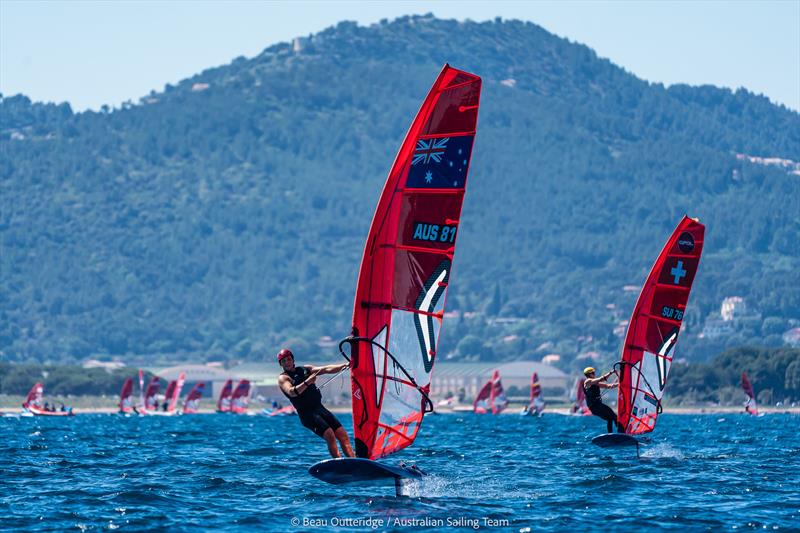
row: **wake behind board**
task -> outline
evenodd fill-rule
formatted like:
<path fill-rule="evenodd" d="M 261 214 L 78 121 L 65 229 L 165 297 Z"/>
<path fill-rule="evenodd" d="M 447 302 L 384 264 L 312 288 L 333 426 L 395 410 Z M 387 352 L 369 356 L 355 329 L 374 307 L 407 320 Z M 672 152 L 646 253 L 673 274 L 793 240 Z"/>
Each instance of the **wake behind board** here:
<path fill-rule="evenodd" d="M 393 466 L 363 458 L 340 458 L 326 460 L 316 463 L 309 468 L 309 474 L 321 480 L 333 484 L 341 484 L 356 483 L 363 485 L 378 484 L 387 480 L 418 479 L 425 474 L 415 467 L 408 467 L 403 465 Z"/>
<path fill-rule="evenodd" d="M 622 433 L 608 433 L 599 435 L 593 438 L 591 442 L 596 445 L 603 448 L 626 446 L 638 446 L 641 442 L 640 440 L 633 436 Z"/>

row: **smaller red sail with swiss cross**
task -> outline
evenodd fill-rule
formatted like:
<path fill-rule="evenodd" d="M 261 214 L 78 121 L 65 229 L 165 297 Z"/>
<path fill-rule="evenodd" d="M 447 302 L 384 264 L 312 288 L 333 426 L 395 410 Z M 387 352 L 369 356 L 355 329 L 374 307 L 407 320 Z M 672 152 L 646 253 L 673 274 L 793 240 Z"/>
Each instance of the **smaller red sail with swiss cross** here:
<path fill-rule="evenodd" d="M 619 422 L 625 429 L 627 435 L 636 435 L 651 432 L 661 411 L 661 402 L 668 378 L 691 289 L 698 268 L 703 246 L 705 227 L 695 219 L 684 216 L 670 236 L 652 268 L 643 286 L 630 321 L 623 348 L 621 361 L 616 365 L 619 373 L 619 382 L 617 412 Z"/>

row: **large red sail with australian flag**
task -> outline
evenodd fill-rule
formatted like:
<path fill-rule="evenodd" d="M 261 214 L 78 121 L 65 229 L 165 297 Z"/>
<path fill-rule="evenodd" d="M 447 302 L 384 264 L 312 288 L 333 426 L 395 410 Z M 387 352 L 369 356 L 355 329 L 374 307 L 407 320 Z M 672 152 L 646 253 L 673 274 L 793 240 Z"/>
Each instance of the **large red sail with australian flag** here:
<path fill-rule="evenodd" d="M 396 452 L 414 441 L 425 413 L 433 408 L 428 397 L 452 265 L 477 121 L 481 83 L 480 77 L 445 65 L 424 101 L 406 136 L 393 164 L 377 206 L 364 250 L 354 305 L 351 350 L 352 402 L 356 456 L 374 459 Z"/>
<path fill-rule="evenodd" d="M 687 303 L 702 253 L 705 227 L 696 220 L 684 216 L 671 235 L 652 268 L 640 294 L 628 327 L 622 354 L 622 360 L 618 364 L 620 385 L 618 392 L 618 421 L 629 435 L 648 433 L 654 429 L 658 415 L 661 411 L 661 400 L 666 384 Z"/>

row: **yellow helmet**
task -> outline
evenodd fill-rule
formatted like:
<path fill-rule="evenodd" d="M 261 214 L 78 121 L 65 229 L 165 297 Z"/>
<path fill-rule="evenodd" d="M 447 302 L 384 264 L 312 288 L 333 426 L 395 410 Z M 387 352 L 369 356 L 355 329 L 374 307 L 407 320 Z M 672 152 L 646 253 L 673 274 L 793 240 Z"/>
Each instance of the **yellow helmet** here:
<path fill-rule="evenodd" d="M 590 366 L 585 368 L 584 368 L 583 372 L 585 376 L 586 375 L 596 372 L 595 368 Z"/>

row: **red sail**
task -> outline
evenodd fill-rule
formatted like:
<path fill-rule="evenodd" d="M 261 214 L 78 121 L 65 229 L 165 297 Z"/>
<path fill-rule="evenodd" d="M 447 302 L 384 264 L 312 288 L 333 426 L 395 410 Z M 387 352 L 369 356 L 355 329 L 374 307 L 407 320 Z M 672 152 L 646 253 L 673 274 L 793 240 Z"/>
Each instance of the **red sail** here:
<path fill-rule="evenodd" d="M 133 412 L 132 396 L 133 388 L 133 378 L 127 378 L 124 383 L 121 390 L 120 396 L 120 400 L 118 405 L 121 413 L 129 413 Z"/>
<path fill-rule="evenodd" d="M 705 227 L 695 220 L 684 217 L 673 232 L 657 259 L 642 289 L 629 324 L 619 367 L 620 384 L 618 392 L 618 420 L 629 434 L 640 434 L 652 431 L 661 408 L 661 401 L 689 296 L 702 253 Z"/>
<path fill-rule="evenodd" d="M 26 409 L 32 408 L 41 408 L 43 404 L 43 383 L 37 382 L 30 390 L 22 406 L 22 407 Z"/>
<path fill-rule="evenodd" d="M 230 400 L 233 388 L 233 383 L 231 379 L 229 379 L 225 382 L 221 392 L 217 404 L 217 412 L 230 412 Z"/>
<path fill-rule="evenodd" d="M 577 378 L 574 394 L 574 403 L 571 409 L 571 414 L 591 416 L 592 414 L 587 405 L 585 396 L 584 383 L 586 378 Z"/>
<path fill-rule="evenodd" d="M 535 400 L 541 396 L 541 386 L 538 379 L 538 373 L 534 372 L 531 379 L 530 394 L 530 403 L 533 404 Z"/>
<path fill-rule="evenodd" d="M 247 380 L 241 380 L 235 389 L 231 398 L 231 406 L 230 408 L 231 412 L 239 414 L 247 412 L 247 409 L 250 391 L 250 382 Z"/>
<path fill-rule="evenodd" d="M 175 412 L 179 399 L 185 380 L 185 372 L 180 372 L 178 379 L 174 382 L 175 384 L 171 392 L 168 389 L 168 393 L 165 396 L 165 401 L 168 402 L 167 412 Z"/>
<path fill-rule="evenodd" d="M 481 81 L 479 77 L 445 65 L 424 101 L 406 136 L 390 171 L 377 206 L 365 245 L 354 303 L 351 354 L 351 383 L 356 456 L 375 459 L 395 452 L 411 444 L 415 439 L 424 415 L 432 409 L 428 395 L 451 270 L 477 119 Z"/>
<path fill-rule="evenodd" d="M 138 373 L 139 387 L 140 397 L 139 406 L 142 411 L 145 411 L 145 405 L 146 405 L 145 401 L 144 378 L 144 373 L 142 369 L 139 369 Z"/>
<path fill-rule="evenodd" d="M 493 383 L 490 378 L 484 385 L 478 393 L 473 403 L 473 411 L 478 414 L 486 414 L 491 410 L 490 399 L 492 392 Z"/>
<path fill-rule="evenodd" d="M 499 414 L 506 408 L 509 403 L 505 394 L 500 377 L 499 371 L 495 370 L 492 377 L 492 385 L 490 398 L 491 410 L 492 414 Z"/>
<path fill-rule="evenodd" d="M 477 395 L 473 404 L 473 411 L 478 414 L 485 414 L 487 413 L 498 414 L 504 410 L 508 405 L 508 401 L 505 395 L 500 375 L 498 370 L 494 370 L 491 378 L 486 382 Z"/>
<path fill-rule="evenodd" d="M 170 380 L 168 383 L 167 388 L 165 394 L 165 402 L 169 402 L 174 395 L 175 387 L 176 389 L 177 381 L 175 380 Z"/>
<path fill-rule="evenodd" d="M 159 377 L 153 376 L 150 382 L 147 387 L 144 400 L 145 402 L 144 406 L 146 410 L 155 411 L 158 409 L 157 396 L 159 392 L 160 388 L 160 384 Z"/>
<path fill-rule="evenodd" d="M 193 414 L 198 412 L 199 408 L 199 402 L 203 395 L 205 386 L 203 382 L 199 382 L 191 389 L 185 400 L 183 407 L 183 414 Z"/>
<path fill-rule="evenodd" d="M 741 385 L 743 390 L 748 397 L 745 403 L 745 411 L 749 414 L 754 415 L 758 415 L 758 409 L 755 395 L 753 387 L 746 374 L 746 372 L 742 372 Z"/>
<path fill-rule="evenodd" d="M 542 397 L 541 386 L 538 378 L 538 374 L 534 372 L 531 379 L 530 393 L 530 397 L 528 409 L 528 412 L 532 413 L 541 414 L 545 408 L 545 403 Z"/>

